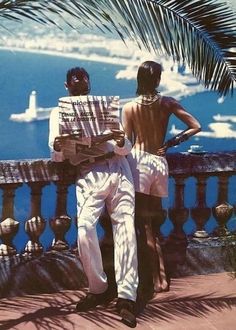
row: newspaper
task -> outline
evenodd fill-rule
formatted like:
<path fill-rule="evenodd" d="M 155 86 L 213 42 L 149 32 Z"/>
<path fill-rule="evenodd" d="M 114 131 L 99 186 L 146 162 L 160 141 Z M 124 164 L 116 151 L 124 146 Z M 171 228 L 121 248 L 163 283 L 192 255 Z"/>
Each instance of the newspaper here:
<path fill-rule="evenodd" d="M 97 147 L 102 143 L 112 138 L 112 134 L 111 129 L 119 129 L 119 96 L 99 96 L 85 95 L 83 96 L 73 96 L 63 97 L 59 99 L 58 108 L 59 106 L 59 133 L 62 137 L 62 150 L 65 158 L 69 158 L 72 163 L 77 164 L 89 158 L 98 156 L 104 153 Z"/>

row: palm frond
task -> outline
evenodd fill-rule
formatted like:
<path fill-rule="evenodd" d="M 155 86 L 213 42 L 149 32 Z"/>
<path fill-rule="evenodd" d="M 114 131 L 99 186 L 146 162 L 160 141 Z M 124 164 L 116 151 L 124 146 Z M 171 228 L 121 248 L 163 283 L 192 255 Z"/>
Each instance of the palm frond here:
<path fill-rule="evenodd" d="M 176 62 L 189 64 L 194 76 L 208 88 L 216 90 L 221 94 L 225 95 L 234 89 L 236 80 L 236 14 L 227 4 L 216 0 L 95 0 L 47 1 L 43 0 L 35 1 L 26 1 L 22 0 L 8 1 L 0 1 L 0 16 L 10 19 L 18 20 L 25 17 L 30 18 L 41 23 L 49 23 L 56 24 L 51 15 L 58 15 L 71 25 L 70 17 L 74 17 L 87 26 L 91 27 L 95 25 L 105 32 L 107 30 L 116 32 L 123 40 L 129 38 L 136 42 L 140 48 L 144 48 L 159 55 L 164 54 L 172 57 Z M 64 18 L 66 13 L 69 18 Z"/>
<path fill-rule="evenodd" d="M 165 54 L 172 57 L 175 61 L 188 64 L 192 71 L 194 76 L 208 88 L 215 90 L 224 95 L 233 90 L 236 80 L 236 17 L 235 13 L 227 4 L 218 2 L 213 0 L 106 0 L 88 2 L 96 9 L 93 19 L 96 17 L 98 12 L 103 13 L 105 23 L 112 25 L 115 30 L 119 31 L 122 35 L 132 39 L 141 47 L 145 47 L 147 50 L 156 52 L 158 55 Z M 84 3 L 89 1 L 82 1 Z"/>
<path fill-rule="evenodd" d="M 46 16 L 43 12 L 44 8 L 40 2 L 33 1 L 17 0 L 2 0 L 0 3 L 0 17 L 3 19 L 11 20 L 20 21 L 25 18 L 27 18 L 35 21 L 41 23 L 47 23 L 50 21 L 50 17 Z M 56 14 L 57 12 L 58 11 L 53 12 Z"/>

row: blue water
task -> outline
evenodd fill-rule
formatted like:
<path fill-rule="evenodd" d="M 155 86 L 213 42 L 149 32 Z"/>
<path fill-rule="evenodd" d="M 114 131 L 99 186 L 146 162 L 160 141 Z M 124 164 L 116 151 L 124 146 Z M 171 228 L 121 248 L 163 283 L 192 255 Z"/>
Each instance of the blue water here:
<path fill-rule="evenodd" d="M 28 123 L 21 123 L 8 120 L 11 113 L 23 113 L 28 105 L 28 98 L 31 91 L 36 89 L 38 96 L 38 102 L 39 106 L 46 107 L 56 106 L 59 97 L 68 95 L 64 87 L 65 76 L 67 69 L 73 66 L 83 66 L 90 72 L 92 89 L 91 93 L 101 95 L 111 95 L 118 94 L 122 98 L 134 96 L 136 85 L 135 80 L 119 80 L 115 79 L 115 75 L 123 67 L 118 65 L 84 61 L 53 56 L 27 53 L 4 51 L 0 51 L 1 60 L 0 63 L 0 100 L 1 104 L 0 111 L 1 115 L 0 124 L 0 136 L 1 140 L 0 155 L 0 159 L 19 159 L 49 157 L 49 153 L 47 145 L 48 131 L 48 120 Z M 218 113 L 228 115 L 236 115 L 236 97 L 227 97 L 223 104 L 217 104 L 218 95 L 214 92 L 203 92 L 193 96 L 184 98 L 181 101 L 188 111 L 198 118 L 202 125 L 204 131 L 208 130 L 208 124 L 213 121 L 212 116 Z M 169 152 L 184 151 L 188 150 L 189 146 L 196 142 L 203 145 L 205 150 L 211 151 L 234 150 L 236 145 L 236 138 L 221 139 L 200 137 L 200 138 L 193 137 L 191 140 L 184 143 L 177 148 L 174 148 Z M 175 118 L 171 118 L 169 128 L 174 122 L 179 129 L 184 126 Z M 233 127 L 236 132 L 236 123 L 234 123 Z"/>
<path fill-rule="evenodd" d="M 118 65 L 84 61 L 53 56 L 20 52 L 0 51 L 1 60 L 0 65 L 0 114 L 0 156 L 1 160 L 46 158 L 50 156 L 47 144 L 48 136 L 48 120 L 28 123 L 20 123 L 9 120 L 10 114 L 24 112 L 28 104 L 29 93 L 33 90 L 37 91 L 39 106 L 46 107 L 56 106 L 59 97 L 67 95 L 64 85 L 65 75 L 68 68 L 75 66 L 83 66 L 90 73 L 92 89 L 90 93 L 100 95 L 118 95 L 122 98 L 134 96 L 136 85 L 135 80 L 116 80 L 115 75 L 123 67 Z M 223 104 L 217 104 L 218 94 L 211 92 L 203 92 L 190 97 L 184 98 L 181 102 L 190 112 L 198 118 L 202 125 L 203 130 L 208 130 L 208 124 L 213 121 L 212 116 L 218 113 L 229 115 L 236 115 L 236 98 L 227 97 Z M 236 139 L 194 138 L 174 149 L 169 152 L 186 151 L 192 143 L 202 144 L 207 151 L 217 151 L 234 150 Z M 15 200 L 15 218 L 23 223 L 30 215 L 29 202 L 29 190 L 25 187 L 18 189 Z M 43 189 L 42 214 L 46 220 L 54 215 L 54 205 L 55 187 L 51 185 Z M 76 203 L 73 188 L 71 188 L 68 209 L 68 214 L 76 215 Z M 15 241 L 15 245 L 23 247 L 27 239 L 22 225 L 18 237 Z M 42 237 L 42 242 L 49 244 L 53 236 L 49 227 Z M 67 236 L 76 240 L 76 231 L 73 225 Z M 178 128 L 182 128 L 182 124 L 172 117 L 169 128 L 174 122 Z M 207 195 L 210 203 L 214 204 L 215 195 L 211 193 Z M 236 188 L 233 188 L 233 196 L 236 196 Z M 191 200 L 187 198 L 187 203 L 191 204 Z M 190 223 L 188 228 L 192 229 Z M 235 123 L 233 129 L 236 130 Z"/>
<path fill-rule="evenodd" d="M 76 66 L 84 66 L 90 74 L 92 88 L 90 93 L 101 95 L 112 95 L 116 93 L 123 97 L 132 95 L 135 87 L 135 81 L 115 80 L 115 74 L 123 67 L 115 65 L 84 61 L 54 56 L 5 51 L 0 51 L 1 60 L 0 63 L 0 111 L 1 115 L 0 124 L 0 136 L 1 140 L 0 155 L 0 159 L 17 159 L 49 157 L 47 145 L 48 131 L 48 121 L 25 123 L 14 122 L 9 120 L 10 113 L 23 113 L 28 105 L 28 98 L 31 91 L 36 89 L 38 96 L 38 102 L 39 106 L 46 107 L 56 106 L 58 98 L 67 95 L 64 85 L 66 71 L 70 68 Z"/>

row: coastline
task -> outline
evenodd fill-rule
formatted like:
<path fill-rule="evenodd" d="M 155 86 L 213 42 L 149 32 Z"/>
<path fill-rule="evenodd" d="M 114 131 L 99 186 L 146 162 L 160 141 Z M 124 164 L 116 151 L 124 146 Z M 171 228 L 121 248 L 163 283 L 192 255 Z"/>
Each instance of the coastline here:
<path fill-rule="evenodd" d="M 223 125 L 221 120 L 216 122 L 212 118 L 211 114 L 218 115 L 216 114 L 233 115 L 232 106 L 226 108 L 224 105 L 224 111 L 220 109 L 217 100 L 217 95 L 211 97 L 211 105 L 208 97 L 202 94 L 193 99 L 193 104 L 189 96 L 203 92 L 209 93 L 202 86 L 196 83 L 190 72 L 185 72 L 181 75 L 178 71 L 176 66 L 173 71 L 173 67 L 167 66 L 172 63 L 162 61 L 165 69 L 163 73 L 163 80 L 161 94 L 171 96 L 177 99 L 181 96 L 181 102 L 194 114 L 198 115 L 198 102 L 199 104 L 199 117 L 203 118 L 204 126 L 201 135 L 193 144 L 203 144 L 205 150 L 210 150 L 212 142 L 208 143 L 208 139 L 214 142 L 219 150 L 223 149 L 221 141 L 222 137 L 227 138 L 235 139 L 236 126 Z M 11 130 L 4 122 L 1 127 L 6 147 L 2 146 L 6 151 L 7 158 L 12 159 L 16 157 L 21 159 L 25 158 L 32 157 L 44 156 L 46 152 L 41 147 L 44 136 L 39 138 L 37 134 L 41 134 L 41 132 L 36 133 L 36 129 L 39 125 L 43 127 L 47 126 L 47 122 L 43 121 L 40 123 L 23 125 L 8 119 L 12 113 L 24 113 L 25 105 L 25 100 L 19 104 L 16 97 L 11 99 L 9 104 L 9 89 L 9 84 L 5 84 L 2 90 L 3 105 L 5 106 L 5 113 L 2 120 L 5 116 Z M 106 57 L 95 56 L 86 56 L 83 54 L 78 54 L 68 51 L 67 53 L 59 50 L 35 49 L 31 48 L 2 46 L 0 50 L 4 51 L 4 57 L 6 60 L 3 67 L 6 72 L 14 67 L 14 65 L 19 66 L 20 61 L 13 58 L 20 58 L 22 54 L 32 53 L 25 57 L 29 60 L 37 54 L 47 55 L 51 58 L 41 57 L 42 62 L 50 63 L 54 55 L 59 57 L 54 59 L 56 63 L 64 57 L 75 59 L 75 58 L 87 61 L 91 60 L 92 57 L 94 62 L 99 58 L 103 62 L 110 63 L 115 61 L 113 57 L 108 62 Z M 131 66 L 132 58 L 124 60 L 126 66 L 119 65 L 116 69 L 116 79 L 124 80 L 126 85 L 128 79 L 133 79 L 132 73 L 136 74 L 136 68 Z M 30 145 L 24 148 L 17 148 L 18 150 L 8 146 L 11 140 L 9 136 L 12 131 L 17 129 L 17 134 L 22 135 L 22 138 L 32 140 L 33 147 Z M 58 95 L 51 97 L 50 93 L 46 97 L 39 99 L 39 104 L 45 107 L 54 106 L 54 101 Z M 28 95 L 31 90 L 36 89 L 31 80 L 27 83 L 27 88 L 22 86 L 22 90 L 24 89 L 24 95 Z M 21 76 L 13 85 L 17 86 L 14 95 L 21 95 Z M 8 59 L 9 51 L 14 53 L 10 57 L 12 60 L 12 67 L 8 69 Z M 2 77 L 2 82 L 4 82 L 9 73 Z M 177 121 L 175 129 L 181 129 Z M 37 144 L 36 140 L 40 141 L 39 146 L 35 147 Z M 40 70 L 40 66 L 36 66 L 34 69 Z M 113 63 L 108 67 L 112 70 Z M 40 57 L 36 57 L 37 61 L 40 61 Z M 117 60 L 116 65 L 122 63 Z M 37 86 L 36 91 L 41 90 Z M 214 126 L 208 126 L 214 122 Z M 201 110 L 206 107 L 207 111 Z M 37 139 L 32 139 L 33 135 Z M 40 91 L 38 95 L 42 95 Z M 228 120 L 224 122 L 228 124 Z M 32 153 L 32 149 L 36 150 Z"/>
<path fill-rule="evenodd" d="M 138 54 L 125 58 L 118 56 L 112 56 L 110 55 L 104 56 L 100 54 L 93 53 L 89 54 L 79 54 L 75 52 L 66 52 L 53 49 L 54 50 L 25 47 L 18 47 L 13 45 L 11 46 L 0 46 L 0 50 L 15 52 L 38 54 L 49 56 L 55 56 L 59 57 L 79 60 L 96 62 L 101 63 L 118 65 L 122 68 L 116 73 L 116 79 L 136 80 L 137 69 L 141 62 L 148 60 L 158 60 L 150 54 L 148 57 L 147 53 L 143 53 L 143 58 Z M 163 59 L 159 60 L 163 67 L 161 91 L 160 89 L 161 94 L 171 96 L 180 101 L 183 98 L 194 95 L 207 90 L 198 82 L 188 70 L 183 74 L 179 73 L 176 65 L 173 66 L 173 60 Z"/>
<path fill-rule="evenodd" d="M 56 56 L 60 57 L 80 60 L 97 62 L 109 64 L 119 65 L 122 69 L 116 74 L 116 79 L 136 79 L 136 73 L 138 67 L 142 61 L 140 57 L 135 58 L 134 56 L 127 58 L 108 56 L 104 56 L 93 53 L 89 55 L 82 54 L 78 54 L 74 52 L 61 52 L 57 50 L 40 49 L 30 48 L 13 47 L 0 46 L 0 50 L 4 50 L 14 52 L 30 53 L 35 54 L 40 54 L 50 56 Z M 164 95 L 169 95 L 179 100 L 184 97 L 193 95 L 200 92 L 205 91 L 204 87 L 197 82 L 189 73 L 182 75 L 176 71 L 172 71 L 172 61 L 163 60 L 163 68 L 164 66 L 162 88 L 161 93 Z M 153 59 L 150 54 L 150 58 L 144 58 L 143 60 Z M 190 84 L 193 82 L 194 80 L 194 84 Z"/>
<path fill-rule="evenodd" d="M 111 57 L 94 54 L 88 55 L 81 54 L 77 54 L 72 52 L 61 52 L 54 50 L 47 50 L 28 48 L 10 47 L 0 46 L 0 50 L 7 50 L 13 52 L 11 53 L 18 52 L 22 52 L 29 53 L 46 55 L 51 56 L 57 56 L 66 58 L 77 59 L 81 60 L 98 62 L 123 66 L 127 66 L 130 65 L 131 61 L 134 66 L 136 62 L 138 66 L 140 61 L 133 59 L 124 59 L 120 57 Z"/>

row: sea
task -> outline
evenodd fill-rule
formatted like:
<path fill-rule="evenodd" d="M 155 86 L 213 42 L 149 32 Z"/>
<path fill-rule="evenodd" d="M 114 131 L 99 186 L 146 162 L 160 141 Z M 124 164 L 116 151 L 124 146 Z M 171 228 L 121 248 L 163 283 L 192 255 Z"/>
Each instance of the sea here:
<path fill-rule="evenodd" d="M 0 160 L 7 160 L 32 159 L 46 158 L 50 157 L 48 146 L 48 120 L 28 122 L 16 122 L 9 119 L 12 113 L 23 113 L 28 106 L 29 96 L 32 90 L 37 91 L 37 100 L 40 107 L 55 107 L 59 98 L 68 94 L 64 86 L 65 76 L 67 69 L 76 66 L 82 66 L 89 72 L 91 80 L 91 94 L 98 95 L 118 95 L 122 98 L 131 98 L 135 96 L 136 84 L 135 79 L 116 79 L 117 73 L 124 68 L 120 63 L 115 64 L 82 60 L 60 56 L 5 50 L 0 50 L 0 115 Z M 187 97 L 182 97 L 180 101 L 182 105 L 200 121 L 202 126 L 202 132 L 188 141 L 173 149 L 169 152 L 187 152 L 191 145 L 195 144 L 202 145 L 204 150 L 210 152 L 235 150 L 236 146 L 236 96 L 228 96 L 222 100 L 216 92 L 208 91 L 203 91 Z M 21 222 L 20 233 L 13 243 L 18 247 L 23 247 L 28 238 L 24 231 L 23 224 L 30 214 L 29 203 L 30 193 L 26 186 L 18 190 L 15 199 L 15 219 Z M 53 217 L 55 205 L 55 187 L 51 185 L 44 188 L 42 204 L 42 216 L 46 219 Z M 73 187 L 69 191 L 68 214 L 76 215 L 76 202 Z M 167 138 L 171 137 L 171 130 L 175 128 L 182 129 L 183 125 L 175 118 L 171 118 L 168 130 Z M 49 227 L 41 237 L 42 242 L 49 245 L 54 236 Z M 230 196 L 232 204 L 236 204 L 236 184 L 232 187 Z M 73 224 L 67 235 L 68 239 L 76 239 L 76 231 Z M 164 234 L 170 232 L 171 227 L 167 220 L 162 229 Z M 186 233 L 194 230 L 192 222 L 185 226 Z M 218 119 L 213 119 L 216 114 L 229 117 Z M 168 207 L 173 202 L 167 199 L 164 204 Z M 231 227 L 236 229 L 235 219 L 232 219 Z M 209 203 L 214 204 L 213 197 L 209 194 Z M 210 230 L 214 227 L 214 223 L 209 226 Z M 187 200 L 187 204 L 191 205 L 191 200 Z"/>

